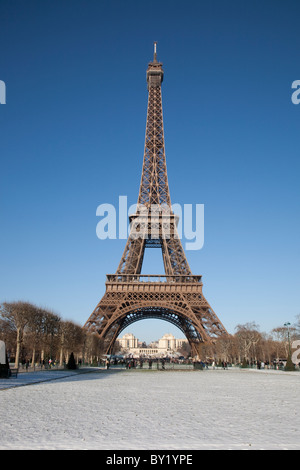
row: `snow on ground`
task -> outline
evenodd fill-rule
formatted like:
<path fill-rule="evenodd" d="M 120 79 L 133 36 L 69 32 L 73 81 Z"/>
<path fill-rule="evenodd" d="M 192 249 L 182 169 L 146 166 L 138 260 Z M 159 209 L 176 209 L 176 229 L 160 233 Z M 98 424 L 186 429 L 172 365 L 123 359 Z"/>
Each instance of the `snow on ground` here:
<path fill-rule="evenodd" d="M 146 449 L 167 450 L 226 449 L 300 449 L 300 393 L 300 373 L 269 370 L 245 370 L 232 368 L 227 370 L 181 371 L 117 370 L 95 370 L 86 374 L 68 371 L 54 371 L 18 374 L 18 378 L 0 379 L 0 449 L 78 449 L 135 450 Z"/>

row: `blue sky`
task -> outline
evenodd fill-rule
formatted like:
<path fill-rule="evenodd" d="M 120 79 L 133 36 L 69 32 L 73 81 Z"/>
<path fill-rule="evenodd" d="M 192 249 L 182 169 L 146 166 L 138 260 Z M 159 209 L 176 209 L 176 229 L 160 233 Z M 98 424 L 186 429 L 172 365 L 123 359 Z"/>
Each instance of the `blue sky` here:
<path fill-rule="evenodd" d="M 0 105 L 1 171 L 0 200 L 0 301 L 25 300 L 51 308 L 63 317 L 83 325 L 105 292 L 105 275 L 116 271 L 126 240 L 99 240 L 96 235 L 98 205 L 107 203 L 118 205 L 119 195 L 127 195 L 129 204 L 136 203 L 141 175 L 147 107 L 146 69 L 153 54 L 153 41 L 157 41 L 158 58 L 164 63 L 163 105 L 168 174 L 172 203 L 205 205 L 204 247 L 200 250 L 186 252 L 193 274 L 203 274 L 204 294 L 229 332 L 234 333 L 236 325 L 254 321 L 266 333 L 289 320 L 292 324 L 300 312 L 299 233 L 300 107 L 291 103 L 292 81 L 300 79 L 299 53 L 300 45 L 299 21 L 300 5 L 298 1 L 195 1 L 93 0 L 66 0 L 38 1 L 2 0 L 0 4 L 0 38 L 1 48 L 0 79 L 6 83 L 6 105 Z M 172 325 L 148 320 L 136 323 L 129 328 L 141 340 L 155 340 L 167 332 L 177 333 Z M 153 250 L 145 258 L 144 272 L 156 273 L 159 261 Z"/>

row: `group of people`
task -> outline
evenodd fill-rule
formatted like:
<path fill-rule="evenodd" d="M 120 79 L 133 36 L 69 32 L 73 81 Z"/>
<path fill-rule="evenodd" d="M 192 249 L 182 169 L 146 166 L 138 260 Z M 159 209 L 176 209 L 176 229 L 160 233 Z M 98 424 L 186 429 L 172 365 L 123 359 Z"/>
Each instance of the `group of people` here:
<path fill-rule="evenodd" d="M 130 369 L 138 367 L 141 368 L 143 368 L 144 364 L 145 361 L 142 359 L 137 360 L 135 359 L 130 359 L 126 361 L 125 365 L 126 369 Z M 153 360 L 151 359 L 145 362 L 148 362 L 148 368 L 151 369 L 152 369 Z M 162 363 L 162 367 L 164 370 L 164 364 L 165 362 L 162 358 L 161 363 Z M 159 363 L 157 360 L 157 368 Z"/>
<path fill-rule="evenodd" d="M 221 361 L 221 363 L 218 363 L 218 367 L 222 366 L 220 367 L 225 370 L 226 369 L 228 369 L 228 365 L 226 361 Z M 216 365 L 215 361 L 213 361 L 212 364 L 212 368 L 215 369 Z"/>
<path fill-rule="evenodd" d="M 31 367 L 37 368 L 35 367 L 40 367 L 41 371 L 43 369 L 49 369 L 53 367 L 57 367 L 59 364 L 59 362 L 50 358 L 50 359 L 47 360 L 43 359 L 36 363 L 32 364 L 31 363 Z M 30 366 L 30 363 L 29 359 L 22 359 L 21 363 L 22 367 L 22 369 L 26 369 L 27 372 Z M 63 363 L 64 367 L 66 365 L 65 362 Z"/>
<path fill-rule="evenodd" d="M 161 363 L 161 367 L 163 371 L 165 368 L 165 359 L 155 359 L 154 362 L 152 358 L 147 359 L 142 359 L 128 358 L 130 359 L 125 359 L 121 361 L 121 365 L 128 369 L 128 370 L 137 368 L 138 367 L 142 369 L 144 367 L 144 363 L 147 362 L 148 364 L 148 368 L 152 370 L 153 362 L 157 363 L 156 364 L 158 370 L 159 368 Z M 115 365 L 119 364 L 116 360 L 112 361 L 108 358 L 106 358 L 105 363 L 105 369 L 109 369 L 111 363 Z"/>

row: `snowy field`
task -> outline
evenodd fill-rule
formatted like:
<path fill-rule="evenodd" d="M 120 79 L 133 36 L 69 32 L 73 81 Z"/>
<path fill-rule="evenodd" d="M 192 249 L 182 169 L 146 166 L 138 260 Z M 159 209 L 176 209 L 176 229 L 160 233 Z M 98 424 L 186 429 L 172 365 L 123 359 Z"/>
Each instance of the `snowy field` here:
<path fill-rule="evenodd" d="M 18 378 L 0 379 L 0 406 L 1 411 L 0 434 L 0 449 L 52 449 L 81 450 L 104 449 L 109 450 L 154 449 L 158 450 L 233 449 L 300 449 L 300 373 L 268 370 L 243 370 L 239 369 L 195 371 L 97 370 L 92 372 L 80 373 L 70 371 L 26 372 L 19 374 Z"/>

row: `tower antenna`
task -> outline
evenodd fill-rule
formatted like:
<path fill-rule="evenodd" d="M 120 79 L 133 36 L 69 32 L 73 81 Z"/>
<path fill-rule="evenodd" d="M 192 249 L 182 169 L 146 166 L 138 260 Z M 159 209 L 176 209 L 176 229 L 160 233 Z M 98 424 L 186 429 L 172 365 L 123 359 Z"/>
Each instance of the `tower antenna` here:
<path fill-rule="evenodd" d="M 154 44 L 154 62 L 158 61 L 157 60 L 157 41 L 155 41 Z"/>

